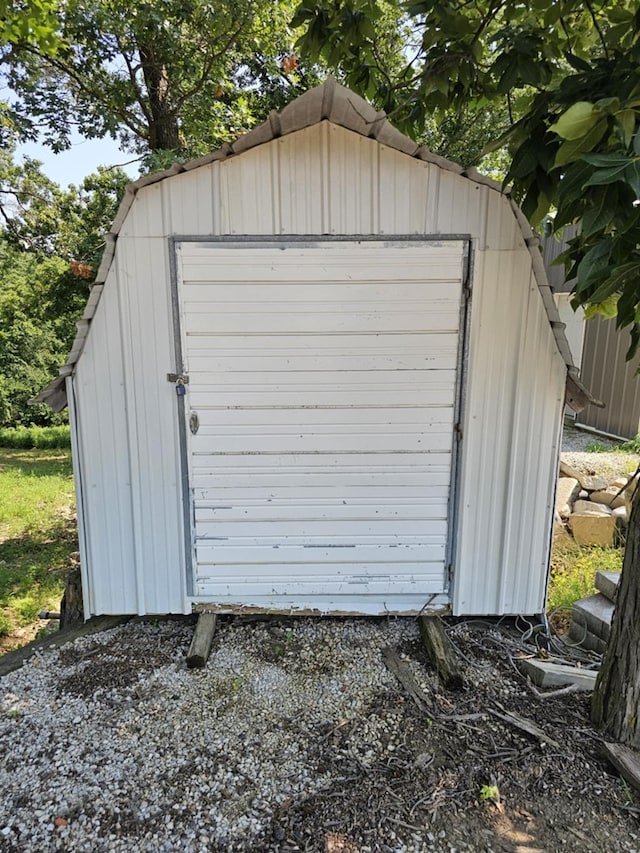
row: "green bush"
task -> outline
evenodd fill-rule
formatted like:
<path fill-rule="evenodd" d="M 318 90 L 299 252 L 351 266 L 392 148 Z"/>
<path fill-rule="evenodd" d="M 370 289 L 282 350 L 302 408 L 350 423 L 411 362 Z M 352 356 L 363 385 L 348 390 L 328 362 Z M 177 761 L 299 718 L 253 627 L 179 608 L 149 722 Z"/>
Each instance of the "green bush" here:
<path fill-rule="evenodd" d="M 70 429 L 68 425 L 61 426 L 41 427 L 37 426 L 9 428 L 0 428 L 0 447 L 15 449 L 54 449 L 70 447 Z"/>

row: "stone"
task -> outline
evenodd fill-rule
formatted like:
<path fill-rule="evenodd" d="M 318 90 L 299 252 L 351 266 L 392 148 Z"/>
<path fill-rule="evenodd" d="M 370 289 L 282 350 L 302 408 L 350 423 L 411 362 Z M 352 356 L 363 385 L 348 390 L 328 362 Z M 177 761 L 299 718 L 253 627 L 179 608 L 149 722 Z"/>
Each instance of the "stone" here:
<path fill-rule="evenodd" d="M 607 489 L 608 483 L 605 477 L 597 475 L 581 475 L 579 479 L 582 488 L 590 492 Z"/>
<path fill-rule="evenodd" d="M 579 545 L 609 547 L 614 545 L 616 535 L 617 519 L 610 514 L 584 513 L 573 513 L 568 520 L 575 542 Z"/>
<path fill-rule="evenodd" d="M 595 588 L 610 601 L 615 602 L 621 575 L 621 572 L 615 572 L 597 571 L 595 579 Z"/>
<path fill-rule="evenodd" d="M 556 495 L 556 510 L 561 518 L 567 518 L 571 513 L 573 505 L 580 490 L 580 485 L 577 479 L 569 477 L 562 477 L 558 479 Z"/>
<path fill-rule="evenodd" d="M 604 490 L 592 492 L 589 499 L 593 502 L 605 505 L 611 507 L 613 501 L 618 497 L 622 497 L 619 493 L 620 490 L 610 486 Z"/>
<path fill-rule="evenodd" d="M 623 525 L 627 527 L 629 520 L 629 514 L 626 506 L 620 506 L 615 508 L 612 512 L 612 516 Z"/>
<path fill-rule="evenodd" d="M 582 474 L 576 469 L 562 461 L 561 460 L 559 468 L 561 477 L 569 477 L 575 479 L 579 481 Z"/>
<path fill-rule="evenodd" d="M 596 515 L 611 516 L 611 509 L 606 505 L 585 500 L 578 500 L 574 503 L 572 515 Z"/>
<path fill-rule="evenodd" d="M 575 602 L 572 609 L 572 620 L 579 625 L 587 628 L 591 633 L 605 641 L 609 638 L 614 609 L 614 604 L 601 594 L 596 594 Z"/>
<path fill-rule="evenodd" d="M 589 492 L 583 489 L 582 488 L 578 496 L 580 500 L 584 500 L 585 501 L 589 500 Z"/>

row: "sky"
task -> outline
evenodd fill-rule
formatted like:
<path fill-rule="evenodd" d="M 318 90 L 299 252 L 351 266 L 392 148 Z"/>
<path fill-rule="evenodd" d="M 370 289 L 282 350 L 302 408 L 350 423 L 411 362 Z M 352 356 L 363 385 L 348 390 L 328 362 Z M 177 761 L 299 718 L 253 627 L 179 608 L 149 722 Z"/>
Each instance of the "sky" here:
<path fill-rule="evenodd" d="M 122 153 L 115 142 L 109 138 L 86 140 L 75 134 L 70 150 L 55 155 L 49 148 L 37 143 L 28 143 L 17 147 L 17 160 L 25 154 L 42 162 L 44 173 L 64 189 L 71 183 L 78 185 L 89 174 L 95 171 L 99 165 L 109 166 L 120 165 L 133 180 L 139 176 L 138 163 L 123 164 L 132 159 L 133 155 Z"/>

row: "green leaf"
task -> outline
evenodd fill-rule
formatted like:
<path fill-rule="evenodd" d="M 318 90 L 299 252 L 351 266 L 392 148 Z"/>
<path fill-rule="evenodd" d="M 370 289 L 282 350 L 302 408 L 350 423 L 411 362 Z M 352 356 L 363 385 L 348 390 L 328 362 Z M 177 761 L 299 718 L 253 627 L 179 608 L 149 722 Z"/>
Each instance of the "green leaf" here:
<path fill-rule="evenodd" d="M 599 304 L 603 302 L 617 291 L 621 291 L 625 283 L 633 273 L 637 273 L 638 267 L 637 262 L 630 262 L 615 268 L 611 275 L 599 286 L 589 299 L 590 304 Z"/>
<path fill-rule="evenodd" d="M 600 119 L 601 115 L 599 111 L 594 110 L 594 105 L 590 102 L 582 101 L 574 104 L 558 118 L 558 119 L 549 129 L 557 134 L 564 139 L 577 139 L 587 133 L 593 126 Z"/>
<path fill-rule="evenodd" d="M 626 181 L 635 193 L 636 199 L 640 199 L 640 160 L 633 160 L 627 167 L 625 171 L 625 177 Z"/>
<path fill-rule="evenodd" d="M 606 132 L 608 124 L 606 118 L 601 118 L 585 135 L 574 140 L 567 140 L 561 144 L 557 152 L 554 164 L 557 167 L 563 166 L 578 159 L 584 152 L 592 150 L 600 141 Z"/>
<path fill-rule="evenodd" d="M 636 155 L 640 155 L 640 126 L 634 137 L 633 144 L 633 150 Z"/>
<path fill-rule="evenodd" d="M 615 186 L 611 186 L 597 187 L 589 199 L 589 204 L 584 214 L 582 222 L 582 233 L 584 237 L 588 237 L 604 228 L 611 223 L 615 211 L 615 207 L 618 197 L 617 190 Z"/>
<path fill-rule="evenodd" d="M 624 146 L 627 147 L 631 144 L 633 137 L 635 126 L 636 115 L 634 110 L 630 109 L 624 109 L 616 114 L 615 119 L 616 123 L 619 128 Z"/>
<path fill-rule="evenodd" d="M 608 168 L 602 168 L 593 173 L 591 177 L 586 181 L 583 187 L 594 186 L 613 183 L 621 180 L 625 180 L 625 174 L 630 164 L 629 160 L 625 158 L 625 162 Z"/>
<path fill-rule="evenodd" d="M 609 153 L 596 153 L 583 156 L 583 158 L 586 162 L 599 168 L 606 168 L 625 165 L 629 162 L 629 158 L 626 154 L 619 152 L 613 152 Z"/>

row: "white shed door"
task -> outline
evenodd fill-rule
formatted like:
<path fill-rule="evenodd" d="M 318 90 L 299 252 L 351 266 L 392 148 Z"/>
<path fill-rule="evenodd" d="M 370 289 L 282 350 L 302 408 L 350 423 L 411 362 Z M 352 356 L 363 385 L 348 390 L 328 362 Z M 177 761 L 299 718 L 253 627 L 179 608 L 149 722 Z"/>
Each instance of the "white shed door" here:
<path fill-rule="evenodd" d="M 197 433 L 187 426 L 190 490 L 193 515 L 194 599 L 220 605 L 362 613 L 413 612 L 448 589 L 446 565 L 464 246 L 462 242 L 438 243 L 330 242 L 317 244 L 180 244 L 179 278 L 183 355 L 189 377 L 186 417 L 197 415 Z"/>

